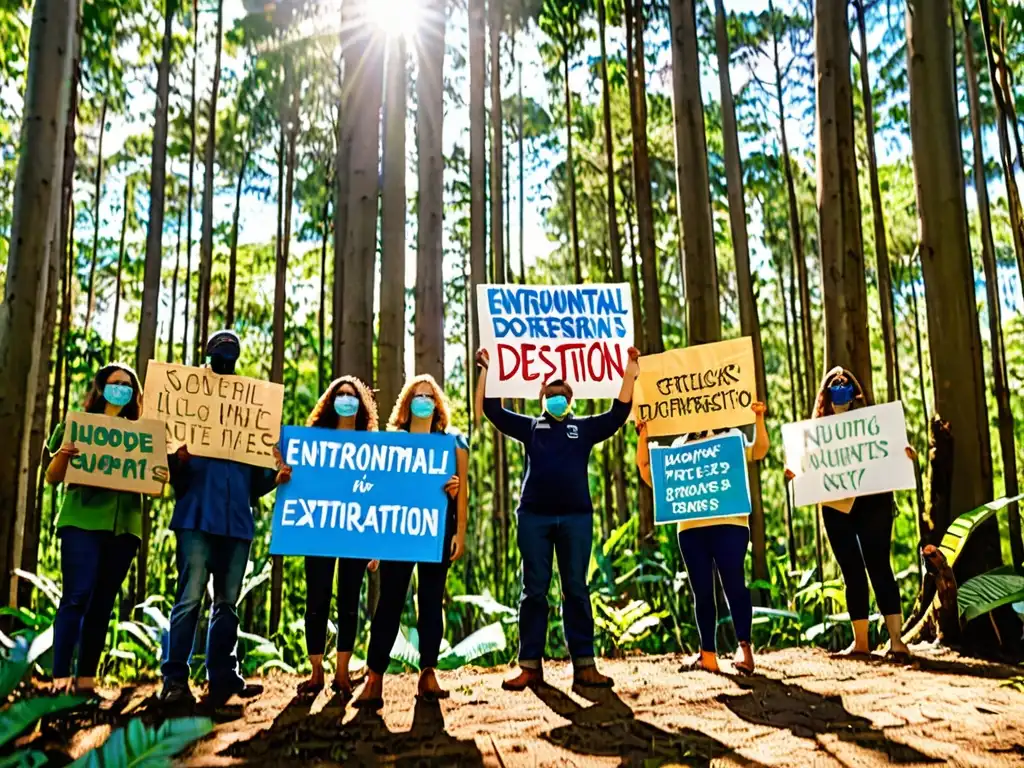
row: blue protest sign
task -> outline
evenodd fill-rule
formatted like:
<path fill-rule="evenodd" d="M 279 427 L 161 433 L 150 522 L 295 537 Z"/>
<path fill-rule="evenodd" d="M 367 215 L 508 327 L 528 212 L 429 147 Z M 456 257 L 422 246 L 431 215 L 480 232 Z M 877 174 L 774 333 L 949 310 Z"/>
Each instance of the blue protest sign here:
<path fill-rule="evenodd" d="M 655 524 L 668 524 L 689 520 L 751 514 L 751 505 L 745 456 L 745 445 L 742 435 L 731 434 L 669 448 L 652 447 L 650 453 L 655 506 L 654 510 Z"/>
<path fill-rule="evenodd" d="M 456 473 L 455 436 L 440 434 L 412 434 L 404 432 L 368 432 L 292 426 L 282 428 L 281 451 L 285 461 L 293 470 L 291 482 L 278 487 L 272 527 L 271 553 L 277 555 L 307 555 L 424 562 L 441 562 L 448 500 L 442 486 Z"/>

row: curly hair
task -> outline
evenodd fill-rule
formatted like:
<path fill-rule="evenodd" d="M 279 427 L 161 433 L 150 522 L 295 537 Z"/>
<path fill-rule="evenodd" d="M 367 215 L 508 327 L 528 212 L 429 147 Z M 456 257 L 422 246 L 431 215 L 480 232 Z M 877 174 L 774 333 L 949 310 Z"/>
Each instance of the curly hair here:
<path fill-rule="evenodd" d="M 85 412 L 95 414 L 104 412 L 107 404 L 103 394 L 105 386 L 110 376 L 118 370 L 128 375 L 134 394 L 133 398 L 121 410 L 119 416 L 131 420 L 138 420 L 142 411 L 143 393 L 139 379 L 134 369 L 125 363 L 113 362 L 99 369 L 94 378 L 82 406 Z"/>
<path fill-rule="evenodd" d="M 858 378 L 850 371 L 840 366 L 836 366 L 827 372 L 822 381 L 816 398 L 812 418 L 818 418 L 835 414 L 829 389 L 838 378 L 843 377 L 855 387 L 855 400 L 859 399 L 865 405 L 870 405 Z"/>
<path fill-rule="evenodd" d="M 410 379 L 406 382 L 397 399 L 388 422 L 388 429 L 407 431 L 410 425 L 412 416 L 410 406 L 413 391 L 419 383 L 428 383 L 432 389 L 436 406 L 431 427 L 431 432 L 443 432 L 447 431 L 450 419 L 450 405 L 447 397 L 434 378 L 428 374 L 421 374 Z"/>
<path fill-rule="evenodd" d="M 335 428 L 340 418 L 334 409 L 333 402 L 342 386 L 349 385 L 354 389 L 360 402 L 360 406 L 356 416 L 355 429 L 361 431 L 377 431 L 379 427 L 378 407 L 375 396 L 368 386 L 358 377 L 345 375 L 334 380 L 318 400 L 307 419 L 307 426 Z"/>

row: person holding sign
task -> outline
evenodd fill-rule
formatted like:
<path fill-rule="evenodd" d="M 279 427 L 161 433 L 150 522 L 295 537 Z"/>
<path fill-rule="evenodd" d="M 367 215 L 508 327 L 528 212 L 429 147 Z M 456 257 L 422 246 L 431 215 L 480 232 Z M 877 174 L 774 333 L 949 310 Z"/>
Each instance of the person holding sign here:
<path fill-rule="evenodd" d="M 854 632 L 854 642 L 842 655 L 869 656 L 871 651 L 869 640 L 869 578 L 890 637 L 889 658 L 904 662 L 910 659 L 909 649 L 902 639 L 902 610 L 899 590 L 890 561 L 893 521 L 896 511 L 894 494 L 890 491 L 823 503 L 821 512 L 828 539 L 833 550 L 845 583 L 847 606 Z M 827 372 L 815 401 L 814 419 L 843 413 L 869 405 L 858 379 L 847 369 L 838 366 Z M 916 460 L 916 452 L 909 445 L 904 448 L 908 458 Z M 787 467 L 786 480 L 792 480 L 795 474 Z"/>
<path fill-rule="evenodd" d="M 142 496 L 138 493 L 71 484 L 66 491 L 56 523 L 61 550 L 62 594 L 53 627 L 53 673 L 55 689 L 62 692 L 92 692 L 115 600 L 139 547 L 142 531 Z M 137 421 L 141 412 L 142 392 L 136 372 L 126 365 L 114 363 L 100 369 L 95 376 L 83 406 L 84 412 L 122 418 Z M 65 426 L 64 422 L 56 426 L 47 446 L 52 458 L 46 470 L 46 481 L 52 485 L 63 483 L 70 463 L 81 452 L 74 442 L 65 440 Z M 78 651 L 76 675 L 72 678 L 72 659 L 77 646 Z M 153 475 L 166 482 L 166 469 L 156 469 Z"/>
<path fill-rule="evenodd" d="M 587 576 L 593 541 L 593 510 L 589 484 L 588 465 L 592 447 L 613 436 L 624 424 L 629 416 L 638 369 L 639 352 L 631 346 L 627 353 L 628 359 L 619 393 L 610 410 L 600 415 L 580 418 L 571 414 L 572 390 L 564 380 L 547 381 L 540 390 L 545 413 L 538 419 L 505 410 L 500 399 L 485 396 L 490 357 L 485 349 L 478 351 L 476 361 L 481 370 L 478 383 L 478 398 L 483 398 L 483 412 L 498 431 L 525 445 L 526 463 L 518 512 L 518 544 L 522 558 L 522 594 L 520 602 L 520 631 L 519 674 L 502 684 L 505 690 L 520 691 L 543 683 L 542 660 L 546 643 L 548 608 L 547 595 L 556 556 L 562 583 L 565 637 L 574 666 L 574 685 L 586 688 L 612 688 L 613 680 L 597 671 L 594 660 L 594 625 Z"/>
<path fill-rule="evenodd" d="M 212 575 L 213 597 L 208 633 L 206 665 L 209 682 L 209 702 L 216 708 L 234 695 L 253 696 L 263 690 L 257 686 L 247 687 L 239 673 L 236 656 L 238 621 L 236 609 L 254 530 L 252 507 L 258 499 L 289 479 L 292 473 L 275 450 L 278 469 L 267 469 L 229 460 L 192 456 L 184 445 L 169 457 L 171 483 L 177 498 L 170 526 L 176 534 L 178 583 L 162 665 L 163 687 L 159 699 L 170 706 L 194 702 L 188 682 L 190 673 L 189 663 L 207 582 Z M 218 375 L 232 375 L 240 352 L 240 338 L 231 331 L 217 331 L 207 342 L 206 352 L 211 370 Z"/>
<path fill-rule="evenodd" d="M 694 608 L 701 644 L 701 652 L 693 667 L 713 672 L 719 671 L 716 649 L 717 616 L 714 577 L 716 566 L 728 601 L 742 657 L 735 662 L 736 670 L 751 675 L 754 670 L 754 660 L 751 646 L 752 602 L 745 578 L 745 560 L 749 542 L 748 513 L 683 520 L 678 523 L 678 545 L 683 558 L 694 595 Z M 747 461 L 761 461 L 768 452 L 769 440 L 764 420 L 765 404 L 756 401 L 751 407 L 755 415 L 755 437 L 752 443 L 746 444 L 746 438 L 739 429 L 718 430 L 681 436 L 671 440 L 671 446 L 690 445 L 723 435 L 741 436 L 746 446 Z M 639 438 L 636 459 L 642 477 L 648 485 L 652 485 L 650 444 L 645 423 L 637 424 Z"/>
<path fill-rule="evenodd" d="M 417 628 L 419 634 L 420 670 L 417 698 L 430 701 L 447 698 L 450 694 L 439 686 L 435 675 L 444 629 L 442 604 L 448 570 L 464 553 L 468 510 L 468 445 L 462 435 L 449 428 L 450 421 L 448 399 L 432 376 L 424 374 L 407 381 L 391 413 L 388 428 L 413 433 L 443 433 L 456 434 L 456 473 L 443 486 L 449 498 L 444 529 L 444 543 L 440 562 L 385 561 L 381 563 L 381 595 L 372 623 L 367 662 L 368 670 L 367 681 L 356 703 L 359 708 L 377 710 L 382 707 L 383 677 L 390 663 L 390 654 L 400 629 L 402 615 L 414 567 L 418 569 Z"/>
<path fill-rule="evenodd" d="M 324 687 L 323 655 L 325 650 L 329 610 L 337 564 L 338 570 L 338 619 L 336 668 L 331 687 L 334 692 L 351 695 L 352 685 L 348 672 L 357 629 L 359 601 L 364 571 L 376 571 L 378 564 L 377 560 L 305 556 L 306 594 L 305 624 L 307 649 L 312 667 L 311 678 L 298 685 L 298 695 L 315 697 Z M 378 410 L 374 395 L 364 382 L 354 376 L 343 376 L 332 382 L 313 409 L 307 421 L 307 426 L 328 429 L 378 431 Z"/>

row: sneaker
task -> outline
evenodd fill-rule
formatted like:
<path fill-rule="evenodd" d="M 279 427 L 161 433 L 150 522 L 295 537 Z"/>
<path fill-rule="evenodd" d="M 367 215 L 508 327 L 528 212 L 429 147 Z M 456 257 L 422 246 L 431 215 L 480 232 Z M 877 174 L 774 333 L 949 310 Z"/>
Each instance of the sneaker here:
<path fill-rule="evenodd" d="M 204 703 L 215 708 L 223 707 L 232 697 L 237 696 L 241 699 L 252 699 L 262 694 L 264 689 L 263 685 L 255 684 L 246 684 L 243 680 L 239 680 L 237 684 L 226 688 L 218 689 L 211 689 L 205 699 Z"/>
<path fill-rule="evenodd" d="M 195 703 L 195 698 L 191 691 L 187 681 L 165 679 L 159 698 L 160 702 L 168 706 L 184 705 L 185 704 L 191 705 Z"/>

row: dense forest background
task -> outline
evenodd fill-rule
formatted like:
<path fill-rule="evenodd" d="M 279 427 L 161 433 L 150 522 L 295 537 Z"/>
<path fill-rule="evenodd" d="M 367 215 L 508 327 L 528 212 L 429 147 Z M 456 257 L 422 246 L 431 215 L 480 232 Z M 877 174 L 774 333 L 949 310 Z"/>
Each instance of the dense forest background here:
<path fill-rule="evenodd" d="M 480 283 L 630 282 L 638 345 L 644 353 L 743 335 L 753 336 L 773 446 L 754 482 L 751 561 L 757 644 L 842 646 L 848 638 L 843 589 L 815 510 L 791 505 L 783 479 L 780 424 L 809 416 L 822 372 L 836 363 L 851 368 L 878 402 L 902 399 L 920 470 L 920 489 L 900 495 L 892 552 L 910 625 L 919 625 L 931 596 L 918 548 L 938 541 L 955 517 L 997 497 L 1017 495 L 1024 431 L 1023 217 L 1021 206 L 1024 9 L 1009 0 L 346 0 L 163 0 L 3 0 L 0 10 L 0 264 L 7 288 L 0 320 L 0 428 L 6 448 L 0 466 L 0 587 L 18 632 L 44 633 L 53 616 L 58 545 L 52 525 L 62 492 L 42 485 L 43 440 L 67 410 L 79 407 L 95 370 L 109 360 L 199 363 L 207 332 L 232 326 L 244 340 L 239 372 L 286 385 L 284 423 L 302 423 L 333 374 L 355 374 L 374 384 L 386 415 L 406 375 L 428 371 L 445 383 L 456 425 L 472 439 L 468 553 L 448 577 L 448 635 L 452 665 L 471 656 L 502 662 L 513 655 L 518 584 L 515 516 L 522 450 L 471 419 L 476 320 L 473 286 Z M 634 468 L 635 431 L 629 426 L 592 456 L 591 481 L 598 530 L 591 579 L 601 654 L 669 652 L 697 647 L 691 598 L 672 532 L 653 528 L 650 495 Z M 125 678 L 154 671 L 175 577 L 170 494 L 150 504 L 142 551 L 122 595 L 104 671 Z M 260 508 L 241 614 L 246 670 L 304 664 L 302 561 L 268 557 L 271 498 Z M 959 579 L 1024 559 L 1018 510 L 980 525 L 956 566 Z M 407 629 L 404 662 L 415 665 L 415 632 Z M 559 616 L 552 614 L 551 651 L 561 653 Z M 576 403 L 579 413 L 605 404 Z"/>

